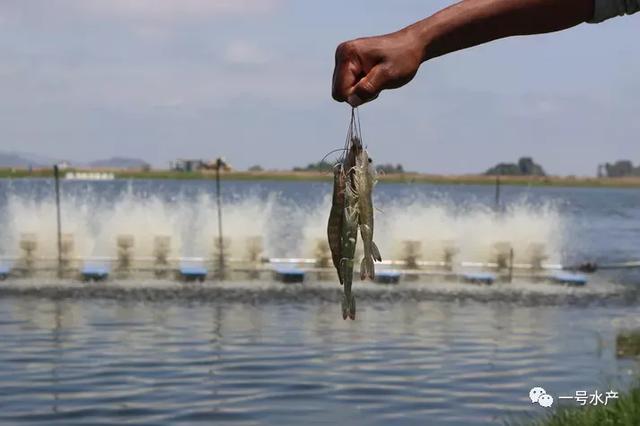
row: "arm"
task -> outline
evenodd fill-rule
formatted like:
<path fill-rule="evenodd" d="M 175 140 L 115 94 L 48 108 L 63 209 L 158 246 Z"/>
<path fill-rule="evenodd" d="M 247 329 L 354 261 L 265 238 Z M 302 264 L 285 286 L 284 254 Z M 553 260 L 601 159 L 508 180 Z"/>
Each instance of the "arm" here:
<path fill-rule="evenodd" d="M 400 87 L 409 82 L 415 75 L 422 62 L 452 52 L 510 36 L 544 33 L 565 29 L 594 18 L 594 0 L 463 0 L 458 3 L 395 33 L 382 36 L 358 39 L 341 44 L 337 49 L 333 83 L 333 98 L 339 101 L 347 101 L 353 106 L 375 99 L 382 90 Z M 637 0 L 615 0 L 632 2 Z M 613 0 L 595 0 L 608 2 Z"/>

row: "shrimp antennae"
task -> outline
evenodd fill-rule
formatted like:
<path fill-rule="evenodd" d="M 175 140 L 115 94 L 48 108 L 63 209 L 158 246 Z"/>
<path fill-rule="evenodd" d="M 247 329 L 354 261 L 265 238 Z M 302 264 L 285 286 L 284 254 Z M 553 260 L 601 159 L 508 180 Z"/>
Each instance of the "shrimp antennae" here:
<path fill-rule="evenodd" d="M 335 149 L 329 152 L 324 156 L 320 162 L 322 163 L 323 162 L 327 159 L 328 156 L 336 152 L 342 152 L 346 150 L 346 148 L 337 148 L 339 149 Z"/>

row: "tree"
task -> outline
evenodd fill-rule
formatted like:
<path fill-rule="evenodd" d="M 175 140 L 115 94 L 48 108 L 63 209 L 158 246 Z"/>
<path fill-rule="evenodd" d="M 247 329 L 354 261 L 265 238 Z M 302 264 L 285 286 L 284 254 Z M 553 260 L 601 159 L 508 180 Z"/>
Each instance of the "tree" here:
<path fill-rule="evenodd" d="M 519 176 L 544 176 L 546 175 L 542 167 L 534 162 L 532 158 L 528 157 L 523 157 L 519 159 L 517 164 L 511 163 L 500 163 L 492 168 L 491 168 L 484 173 L 487 175 L 496 175 Z"/>
<path fill-rule="evenodd" d="M 296 167 L 292 170 L 296 171 L 315 172 L 329 172 L 333 170 L 334 165 L 325 161 L 321 161 L 316 163 L 312 163 L 308 165 L 304 168 Z"/>
<path fill-rule="evenodd" d="M 394 165 L 389 163 L 390 164 L 380 164 L 376 166 L 376 170 L 378 173 L 387 174 L 400 174 L 404 173 L 404 169 L 402 165 L 397 163 L 394 167 Z"/>

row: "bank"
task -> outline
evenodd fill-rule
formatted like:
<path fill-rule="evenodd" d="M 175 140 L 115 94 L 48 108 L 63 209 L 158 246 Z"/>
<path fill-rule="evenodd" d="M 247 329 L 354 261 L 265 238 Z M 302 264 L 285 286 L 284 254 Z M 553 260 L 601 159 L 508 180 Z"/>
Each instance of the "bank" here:
<path fill-rule="evenodd" d="M 583 187 L 640 188 L 640 177 L 608 178 L 561 176 L 500 176 L 500 181 L 503 185 L 526 186 Z M 378 175 L 379 182 L 390 183 L 439 184 L 444 185 L 496 185 L 497 176 L 486 175 L 442 175 L 415 173 L 400 173 L 398 174 Z M 330 182 L 332 178 L 330 173 L 317 172 L 271 171 L 234 171 L 220 173 L 223 180 L 288 181 L 309 181 Z M 148 171 L 134 170 L 94 169 L 74 169 L 68 171 L 81 172 L 109 172 L 119 179 L 155 179 L 200 180 L 215 179 L 215 171 L 208 171 L 183 172 L 167 170 L 152 170 Z M 11 179 L 38 178 L 44 178 L 53 177 L 52 169 L 6 169 L 0 169 L 0 178 Z"/>

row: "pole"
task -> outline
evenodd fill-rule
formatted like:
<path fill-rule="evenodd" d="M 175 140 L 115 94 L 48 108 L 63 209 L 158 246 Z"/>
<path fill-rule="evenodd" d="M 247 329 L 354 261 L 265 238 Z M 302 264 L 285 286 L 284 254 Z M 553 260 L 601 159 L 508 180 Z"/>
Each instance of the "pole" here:
<path fill-rule="evenodd" d="M 514 252 L 513 248 L 510 249 L 509 264 L 509 269 L 508 282 L 511 283 L 513 279 L 513 275 L 514 257 Z"/>
<path fill-rule="evenodd" d="M 501 187 L 500 176 L 496 176 L 495 196 L 495 206 L 496 210 L 499 210 L 500 204 L 500 193 Z"/>
<path fill-rule="evenodd" d="M 222 166 L 222 161 L 219 157 L 216 162 L 216 190 L 217 202 L 218 224 L 218 230 L 219 260 L 218 258 L 219 263 L 218 268 L 219 266 L 218 274 L 220 279 L 224 279 L 224 247 L 222 229 L 223 231 L 222 222 L 222 204 L 221 195 L 220 174 L 220 170 Z"/>
<path fill-rule="evenodd" d="M 63 273 L 62 268 L 62 249 L 61 226 L 60 199 L 59 166 L 54 164 L 54 170 L 55 190 L 56 200 L 57 222 L 57 237 L 58 259 L 58 277 L 62 278 Z"/>

